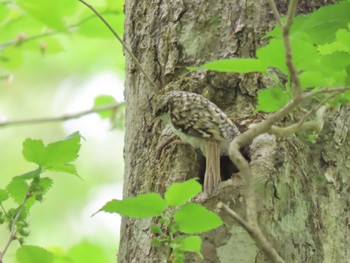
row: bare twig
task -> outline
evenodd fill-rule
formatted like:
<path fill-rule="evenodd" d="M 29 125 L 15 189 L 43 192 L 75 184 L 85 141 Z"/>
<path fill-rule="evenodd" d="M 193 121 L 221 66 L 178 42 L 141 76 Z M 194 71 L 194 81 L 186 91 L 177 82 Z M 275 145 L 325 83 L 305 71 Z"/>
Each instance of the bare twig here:
<path fill-rule="evenodd" d="M 298 0 L 290 0 L 289 3 L 287 15 L 287 20 L 285 25 L 284 26 L 289 29 L 293 22 L 294 18 L 295 17 L 298 3 Z"/>
<path fill-rule="evenodd" d="M 278 10 L 274 0 L 268 0 L 269 3 L 274 15 L 277 22 L 282 29 L 283 24 L 282 26 L 282 23 L 281 18 Z"/>
<path fill-rule="evenodd" d="M 146 72 L 143 68 L 141 64 L 129 48 L 122 39 L 116 32 L 112 27 L 97 11 L 94 7 L 83 0 L 79 0 L 81 3 L 88 7 L 91 11 L 95 13 L 98 18 L 102 21 L 113 34 L 121 44 L 137 66 L 144 75 L 147 80 L 153 87 L 158 88 L 154 81 L 151 78 Z"/>
<path fill-rule="evenodd" d="M 320 94 L 333 93 L 340 93 L 348 91 L 350 91 L 350 86 L 346 86 L 344 87 L 327 87 L 318 89 L 310 92 L 303 95 L 304 99 L 310 98 Z"/>
<path fill-rule="evenodd" d="M 287 15 L 287 20 L 283 24 L 281 18 L 274 0 L 268 0 L 274 14 L 275 18 L 277 22 L 281 28 L 282 32 L 285 51 L 286 63 L 291 77 L 292 83 L 294 86 L 294 96 L 297 97 L 302 94 L 301 89 L 301 85 L 299 77 L 296 69 L 293 63 L 292 54 L 292 49 L 289 35 L 291 26 L 295 17 L 297 8 L 298 0 L 290 0 Z"/>
<path fill-rule="evenodd" d="M 283 263 L 284 261 L 274 248 L 269 242 L 266 238 L 262 232 L 259 227 L 247 222 L 225 204 L 221 202 L 218 203 L 218 208 L 223 210 L 230 216 L 234 219 L 235 219 L 237 223 L 245 229 L 255 242 L 257 245 L 259 247 L 268 255 L 273 262 L 279 263 Z"/>
<path fill-rule="evenodd" d="M 65 121 L 82 117 L 89 114 L 96 113 L 109 110 L 116 110 L 124 103 L 116 103 L 118 104 L 114 104 L 106 106 L 83 111 L 72 114 L 62 115 L 63 116 L 50 117 L 38 118 L 28 119 L 16 120 L 0 122 L 0 127 L 5 127 L 17 125 L 38 124 L 47 123 L 52 122 Z"/>
<path fill-rule="evenodd" d="M 308 111 L 298 123 L 285 127 L 280 127 L 273 125 L 268 132 L 268 133 L 273 134 L 279 137 L 287 136 L 300 132 L 308 130 L 320 131 L 322 129 L 324 121 L 324 114 L 328 107 L 327 106 L 323 106 L 327 101 L 337 95 L 336 93 L 328 96 L 319 103 L 313 107 L 310 111 Z M 315 113 L 316 112 L 317 112 L 316 116 L 317 116 L 316 120 L 314 120 L 306 122 L 307 118 L 310 116 Z"/>
<path fill-rule="evenodd" d="M 17 39 L 1 43 L 0 44 L 0 50 L 6 48 L 10 46 L 17 46 L 23 43 L 29 42 L 38 39 L 44 38 L 49 36 L 56 35 L 63 33 L 64 33 L 64 31 L 60 31 L 50 30 L 49 31 L 39 34 L 30 36 L 20 35 L 17 38 Z M 70 26 L 67 28 L 69 32 L 73 32 L 75 30 L 81 25 L 93 18 L 95 17 L 95 15 L 91 15 L 78 23 Z M 105 12 L 101 14 L 107 15 L 105 14 L 113 14 L 116 12 Z"/>
<path fill-rule="evenodd" d="M 286 64 L 288 68 L 291 78 L 291 83 L 294 87 L 294 96 L 297 97 L 301 96 L 302 93 L 301 88 L 300 78 L 299 77 L 297 71 L 293 62 L 292 54 L 292 50 L 289 33 L 290 33 L 290 28 L 295 16 L 298 0 L 291 0 L 289 4 L 286 23 L 282 26 L 283 38 L 284 46 L 285 48 Z"/>
<path fill-rule="evenodd" d="M 31 189 L 29 189 L 26 195 L 18 209 L 18 210 L 15 216 L 12 221 L 11 226 L 10 232 L 10 236 L 4 247 L 4 248 L 0 253 L 0 263 L 4 262 L 3 261 L 4 256 L 12 242 L 12 241 L 16 239 L 16 224 L 24 208 L 27 201 L 31 196 Z"/>

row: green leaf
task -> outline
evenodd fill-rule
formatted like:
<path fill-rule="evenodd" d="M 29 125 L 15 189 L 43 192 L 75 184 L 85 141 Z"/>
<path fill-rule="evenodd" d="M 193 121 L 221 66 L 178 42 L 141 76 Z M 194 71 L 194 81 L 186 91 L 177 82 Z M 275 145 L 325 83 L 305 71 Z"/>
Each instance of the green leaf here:
<path fill-rule="evenodd" d="M 11 197 L 17 204 L 21 204 L 23 201 L 29 189 L 29 186 L 25 180 L 26 179 L 19 176 L 15 176 L 17 177 L 13 177 L 11 181 L 6 188 L 6 189 Z"/>
<path fill-rule="evenodd" d="M 199 67 L 195 67 L 189 68 L 193 70 L 202 69 L 207 69 L 222 72 L 236 72 L 240 73 L 257 72 L 266 72 L 267 66 L 257 59 L 247 58 L 239 58 L 235 59 L 226 59 L 214 61 L 205 64 Z"/>
<path fill-rule="evenodd" d="M 49 0 L 51 1 L 43 0 L 17 0 L 18 5 L 26 11 L 27 11 L 29 15 L 42 22 L 48 26 L 59 31 L 65 30 L 65 26 L 64 24 L 60 6 L 61 5 L 60 0 Z"/>
<path fill-rule="evenodd" d="M 0 203 L 7 200 L 9 197 L 8 193 L 6 193 L 8 192 L 2 189 L 0 189 Z"/>
<path fill-rule="evenodd" d="M 285 91 L 282 87 L 276 87 L 272 88 L 268 88 L 264 89 L 258 91 L 258 106 L 255 111 L 273 112 L 279 109 L 285 105 L 290 99 L 291 97 L 289 93 Z"/>
<path fill-rule="evenodd" d="M 0 21 L 3 21 L 6 17 L 9 11 L 4 4 L 1 5 L 0 3 Z"/>
<path fill-rule="evenodd" d="M 87 20 L 79 25 L 78 33 L 79 33 L 84 36 L 94 38 L 111 39 L 113 38 L 113 34 L 100 19 L 96 16 L 94 16 L 94 17 Z M 110 25 L 116 25 L 119 27 L 113 29 L 119 34 L 122 35 L 122 27 L 117 24 L 122 25 L 124 17 L 122 13 L 115 12 L 114 14 L 109 13 L 103 16 Z M 87 13 L 89 17 L 91 14 L 90 10 L 89 9 Z"/>
<path fill-rule="evenodd" d="M 0 50 L 0 62 L 3 67 L 13 70 L 19 68 L 23 63 L 23 57 L 22 50 L 16 47 L 7 47 L 6 49 L 2 50 Z"/>
<path fill-rule="evenodd" d="M 201 247 L 202 241 L 200 237 L 198 236 L 190 236 L 186 238 L 185 238 L 181 241 L 182 249 L 183 250 L 189 252 L 193 252 L 197 253 L 203 260 L 203 256 L 201 253 Z"/>
<path fill-rule="evenodd" d="M 165 209 L 167 208 L 167 204 L 163 198 L 159 194 L 153 193 L 144 194 L 122 200 L 113 200 L 104 205 L 99 211 L 103 211 L 111 213 L 117 213 L 124 216 L 135 218 L 147 218 L 151 217 L 160 216 Z"/>
<path fill-rule="evenodd" d="M 181 205 L 196 195 L 201 192 L 202 188 L 200 184 L 195 180 L 197 179 L 193 179 L 180 183 L 175 183 L 171 185 L 168 189 L 165 194 L 165 199 L 168 204 L 168 205 L 175 206 Z"/>
<path fill-rule="evenodd" d="M 48 170 L 58 172 L 62 172 L 72 174 L 77 176 L 80 177 L 78 174 L 78 173 L 75 166 L 71 164 L 58 164 L 49 168 L 48 169 Z"/>
<path fill-rule="evenodd" d="M 47 169 L 50 167 L 59 166 L 66 163 L 74 161 L 78 157 L 78 153 L 80 149 L 80 141 L 81 137 L 79 133 L 75 132 L 64 140 L 51 143 L 46 147 L 45 157 L 42 165 Z"/>
<path fill-rule="evenodd" d="M 311 87 L 320 87 L 327 86 L 327 82 L 326 79 L 322 73 L 318 71 L 305 71 L 307 72 L 303 72 L 300 76 L 300 80 L 303 91 L 304 90 Z"/>
<path fill-rule="evenodd" d="M 302 31 L 308 34 L 313 41 L 314 44 L 322 44 L 333 41 L 335 37 L 335 32 L 340 28 L 346 28 L 349 22 L 350 1 L 337 4 L 328 5 L 320 8 L 314 12 L 308 15 L 305 19 L 301 19 L 301 24 L 296 21 L 299 27 L 294 27 L 294 31 Z"/>
<path fill-rule="evenodd" d="M 43 194 L 47 193 L 50 188 L 52 187 L 53 183 L 53 179 L 52 179 L 48 177 L 44 177 L 40 179 L 39 183 L 40 189 L 41 187 L 42 194 Z"/>
<path fill-rule="evenodd" d="M 43 140 L 32 140 L 34 139 L 27 138 L 23 143 L 23 148 L 22 153 L 24 157 L 27 161 L 35 163 L 41 165 L 45 156 L 45 147 L 42 141 Z"/>
<path fill-rule="evenodd" d="M 279 69 L 283 72 L 288 72 L 285 61 L 284 48 L 282 40 L 278 39 L 272 39 L 266 46 L 258 49 L 256 53 L 257 58 L 268 67 L 274 67 Z"/>
<path fill-rule="evenodd" d="M 40 173 L 41 175 L 41 170 L 39 167 L 38 169 L 28 172 L 17 177 L 21 177 L 21 178 L 26 180 L 33 179 L 37 177 L 39 177 Z"/>
<path fill-rule="evenodd" d="M 347 30 L 343 29 L 339 29 L 336 34 L 336 41 L 319 46 L 318 49 L 321 55 L 331 54 L 335 52 L 339 52 L 343 51 L 346 52 L 350 52 L 350 32 Z"/>
<path fill-rule="evenodd" d="M 291 43 L 293 55 L 293 62 L 298 70 L 303 70 L 313 68 L 316 63 L 317 65 L 319 58 L 317 48 L 311 43 L 305 40 L 307 37 L 300 33 L 292 38 L 291 39 Z M 257 56 L 263 64 L 267 67 L 274 67 L 279 69 L 283 72 L 287 73 L 288 69 L 286 65 L 285 51 L 283 41 L 282 39 L 272 39 L 266 46 L 261 48 L 257 50 Z"/>
<path fill-rule="evenodd" d="M 19 263 L 51 263 L 54 261 L 54 257 L 52 253 L 51 253 L 45 249 L 37 246 L 27 245 L 23 245 L 18 249 L 16 253 L 16 257 Z"/>
<path fill-rule="evenodd" d="M 67 254 L 67 258 L 69 259 L 69 262 L 73 262 L 80 263 L 78 262 L 91 263 L 107 263 L 111 262 L 109 258 L 107 252 L 106 254 L 105 250 L 99 245 L 85 240 L 80 243 L 74 246 L 69 250 Z"/>
<path fill-rule="evenodd" d="M 77 132 L 69 136 L 64 140 L 51 143 L 45 146 L 41 140 L 26 139 L 23 144 L 23 155 L 27 161 L 35 163 L 47 170 L 50 170 L 66 172 L 76 174 L 75 167 L 71 164 L 67 163 L 74 161 L 78 157 L 78 153 L 80 149 L 80 141 L 81 137 L 79 133 Z"/>
<path fill-rule="evenodd" d="M 180 208 L 174 215 L 175 222 L 179 228 L 181 232 L 190 234 L 197 233 L 205 232 L 216 228 L 222 225 L 223 223 L 219 216 L 207 209 L 201 205 L 193 203 L 189 203 Z"/>
<path fill-rule="evenodd" d="M 114 97 L 109 95 L 101 95 L 97 97 L 96 96 L 94 103 L 94 109 L 102 107 L 106 107 L 111 105 L 115 105 L 117 103 Z M 107 110 L 105 111 L 101 111 L 96 113 L 102 118 L 109 118 L 112 116 L 113 112 L 112 110 Z"/>

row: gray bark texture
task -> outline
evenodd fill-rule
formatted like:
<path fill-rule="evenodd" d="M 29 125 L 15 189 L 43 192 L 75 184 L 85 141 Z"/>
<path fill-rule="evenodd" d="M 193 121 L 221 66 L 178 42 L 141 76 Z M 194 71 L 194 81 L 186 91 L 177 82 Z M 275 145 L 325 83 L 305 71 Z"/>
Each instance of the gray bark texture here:
<path fill-rule="evenodd" d="M 261 114 L 254 114 L 257 90 L 266 86 L 266 80 L 259 74 L 232 74 L 203 71 L 188 71 L 185 67 L 199 65 L 215 59 L 242 57 L 254 57 L 256 48 L 264 44 L 261 37 L 274 26 L 275 20 L 267 1 L 257 0 L 150 0 L 146 1 L 125 0 L 125 41 L 159 88 L 150 85 L 131 59 L 127 56 L 125 97 L 127 105 L 126 119 L 124 197 L 134 196 L 141 193 L 156 192 L 163 194 L 171 183 L 203 175 L 203 158 L 188 145 L 175 143 L 166 147 L 158 160 L 156 156 L 163 126 L 153 121 L 152 102 L 157 95 L 173 89 L 195 92 L 203 95 L 218 105 L 242 130 L 266 117 Z M 307 134 L 297 134 L 281 140 L 266 134 L 256 138 L 249 147 L 252 168 L 255 178 L 259 224 L 268 239 L 286 262 L 350 262 L 350 175 L 349 107 L 343 106 L 327 116 L 323 130 L 316 136 L 316 144 L 307 140 Z M 246 231 L 227 215 L 220 213 L 226 225 L 201 236 L 203 240 L 202 250 L 204 261 L 194 254 L 187 254 L 187 262 L 270 262 L 264 253 L 260 251 Z M 151 220 L 138 220 L 123 218 L 118 262 L 166 262 L 169 251 L 165 248 L 153 248 L 150 244 L 152 237 L 150 230 Z M 231 179 L 222 183 L 218 192 L 202 203 L 210 209 L 215 209 L 217 201 L 223 201 L 244 218 L 244 201 L 241 176 L 237 173 Z M 299 3 L 298 13 L 308 13 L 332 1 L 320 0 L 305 1 Z M 277 3 L 280 13 L 285 14 L 288 3 L 284 0 Z M 291 123 L 294 117 L 290 115 L 281 125 Z"/>

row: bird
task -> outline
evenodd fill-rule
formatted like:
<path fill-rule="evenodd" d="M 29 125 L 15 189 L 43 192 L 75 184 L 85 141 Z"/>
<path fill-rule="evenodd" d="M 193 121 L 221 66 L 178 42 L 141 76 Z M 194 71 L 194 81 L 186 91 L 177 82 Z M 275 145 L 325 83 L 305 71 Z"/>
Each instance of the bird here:
<path fill-rule="evenodd" d="M 173 133 L 179 137 L 182 142 L 189 144 L 194 148 L 200 149 L 206 159 L 206 167 L 203 186 L 204 192 L 211 194 L 218 186 L 221 180 L 220 171 L 220 155 L 228 155 L 229 143 L 237 136 L 241 134 L 237 127 L 221 109 L 215 104 L 200 94 L 178 90 L 174 90 L 166 93 L 158 97 L 155 109 L 155 116 L 160 118 L 165 124 L 169 125 Z"/>

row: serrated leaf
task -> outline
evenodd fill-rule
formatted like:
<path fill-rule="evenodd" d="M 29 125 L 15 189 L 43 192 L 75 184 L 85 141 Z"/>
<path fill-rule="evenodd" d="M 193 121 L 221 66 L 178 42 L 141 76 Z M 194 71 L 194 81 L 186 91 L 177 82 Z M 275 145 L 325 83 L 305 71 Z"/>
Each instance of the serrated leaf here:
<path fill-rule="evenodd" d="M 181 205 L 196 195 L 201 192 L 202 188 L 200 184 L 195 180 L 197 179 L 193 179 L 180 183 L 175 183 L 171 185 L 168 189 L 165 194 L 165 199 L 168 204 L 168 205 L 175 206 Z"/>
<path fill-rule="evenodd" d="M 216 71 L 221 72 L 236 72 L 240 73 L 257 72 L 266 72 L 267 66 L 259 61 L 261 60 L 250 58 L 238 58 L 234 59 L 226 59 L 213 61 L 205 64 L 199 67 L 195 67 L 189 68 L 194 70 L 201 69 L 207 69 Z"/>
<path fill-rule="evenodd" d="M 219 216 L 207 209 L 203 206 L 198 204 L 193 203 L 189 203 L 180 208 L 174 215 L 174 220 L 178 227 L 181 232 L 189 234 L 205 232 L 216 228 L 223 224 L 223 223 Z"/>
<path fill-rule="evenodd" d="M 48 177 L 42 177 L 44 178 L 40 178 L 39 185 L 43 194 L 47 193 L 50 188 L 52 187 L 53 183 L 53 179 L 52 179 Z"/>
<path fill-rule="evenodd" d="M 6 193 L 8 192 L 2 189 L 0 189 L 0 203 L 7 200 L 9 197 L 8 193 Z"/>
<path fill-rule="evenodd" d="M 336 34 L 336 41 L 322 45 L 319 46 L 318 49 L 321 55 L 325 55 L 334 53 L 335 52 L 342 52 L 342 51 L 346 52 L 350 52 L 350 32 L 347 30 L 343 29 L 339 29 Z"/>
<path fill-rule="evenodd" d="M 97 97 L 96 96 L 94 103 L 94 109 L 101 107 L 106 107 L 110 105 L 114 105 L 117 103 L 114 97 L 109 95 L 101 95 Z M 105 111 L 101 111 L 96 113 L 102 118 L 109 118 L 111 117 L 113 113 L 112 110 L 107 110 Z"/>
<path fill-rule="evenodd" d="M 29 189 L 29 186 L 25 180 L 25 178 L 23 178 L 16 176 L 18 177 L 13 177 L 9 184 L 7 185 L 6 189 L 9 194 L 14 201 L 18 204 L 21 204 L 23 201 Z"/>
<path fill-rule="evenodd" d="M 190 236 L 185 238 L 181 241 L 182 249 L 183 250 L 189 252 L 193 252 L 197 253 L 203 260 L 203 256 L 201 253 L 201 247 L 202 241 L 200 237 L 198 236 Z"/>
<path fill-rule="evenodd" d="M 272 88 L 268 88 L 264 89 L 258 91 L 258 106 L 255 111 L 274 112 L 282 107 L 289 101 L 291 97 L 289 93 L 285 91 L 282 87 L 276 87 Z"/>
<path fill-rule="evenodd" d="M 298 28 L 294 29 L 299 31 L 301 30 L 308 34 L 315 44 L 322 44 L 333 41 L 335 37 L 335 32 L 340 28 L 346 28 L 349 22 L 350 2 L 343 2 L 336 4 L 328 5 L 320 8 L 314 12 L 308 15 L 306 19 L 303 20 L 303 23 L 300 23 Z"/>
<path fill-rule="evenodd" d="M 22 153 L 25 159 L 30 162 L 33 162 L 40 165 L 42 164 L 43 160 L 45 157 L 45 147 L 42 141 L 43 140 L 35 140 L 28 138 L 23 142 L 23 148 Z"/>
<path fill-rule="evenodd" d="M 167 208 L 167 204 L 163 198 L 158 194 L 152 193 L 144 194 L 122 200 L 113 200 L 104 205 L 99 211 L 102 211 L 112 213 L 117 213 L 124 216 L 135 218 L 148 218 L 158 216 L 160 216 L 165 209 Z"/>
<path fill-rule="evenodd" d="M 23 145 L 23 155 L 27 161 L 35 163 L 47 170 L 63 171 L 71 173 L 76 174 L 75 167 L 67 163 L 74 161 L 78 157 L 78 153 L 80 149 L 80 141 L 81 137 L 79 133 L 77 132 L 69 136 L 64 140 L 51 143 L 45 146 L 41 140 L 26 139 Z"/>
<path fill-rule="evenodd" d="M 16 257 L 19 263 L 51 263 L 54 261 L 54 257 L 52 253 L 51 253 L 45 249 L 37 246 L 29 245 L 22 245 L 16 252 Z"/>

